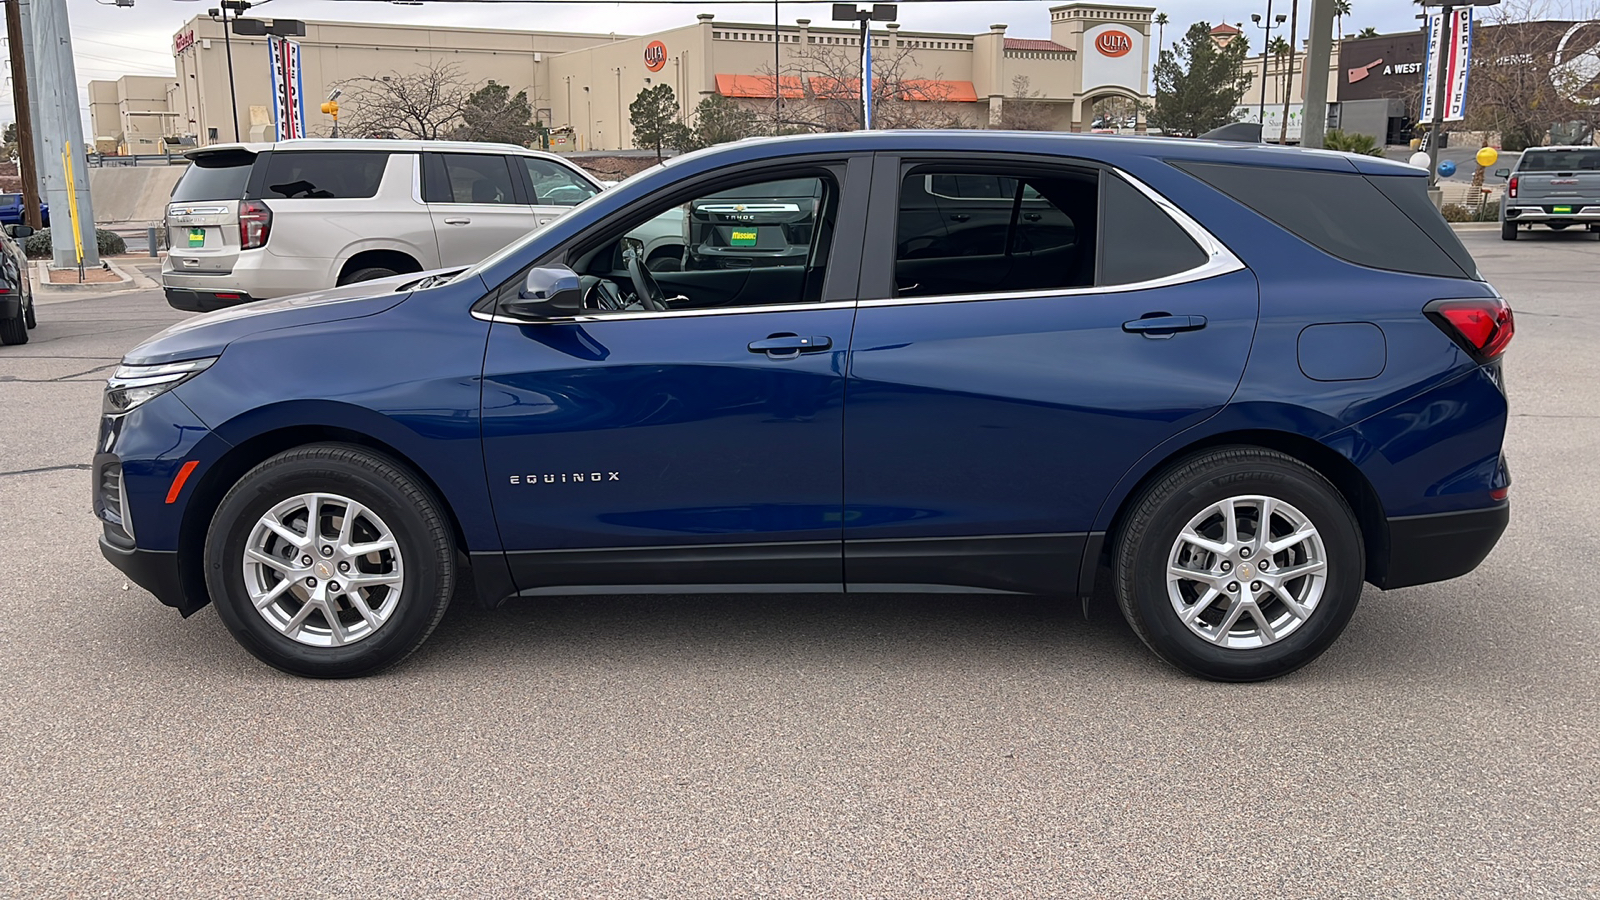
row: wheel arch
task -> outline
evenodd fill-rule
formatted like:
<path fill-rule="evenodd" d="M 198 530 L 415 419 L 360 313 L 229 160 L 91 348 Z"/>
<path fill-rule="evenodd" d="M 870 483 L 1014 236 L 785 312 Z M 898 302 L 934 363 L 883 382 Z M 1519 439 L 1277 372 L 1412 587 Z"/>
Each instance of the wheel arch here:
<path fill-rule="evenodd" d="M 1236 429 L 1209 435 L 1174 449 L 1151 466 L 1116 499 L 1116 508 L 1107 527 L 1096 558 L 1085 560 L 1084 570 L 1092 576 L 1093 571 L 1110 560 L 1111 547 L 1129 512 L 1129 507 L 1146 487 L 1183 459 L 1211 449 L 1228 446 L 1254 446 L 1281 452 L 1308 466 L 1328 480 L 1340 493 L 1355 514 L 1366 556 L 1365 580 L 1376 582 L 1389 567 L 1389 528 L 1381 500 L 1369 479 L 1347 455 L 1320 441 L 1297 433 L 1266 429 Z"/>
<path fill-rule="evenodd" d="M 391 269 L 398 274 L 403 274 L 422 271 L 424 267 L 416 257 L 407 251 L 393 248 L 372 248 L 358 251 L 346 259 L 341 265 L 335 277 L 336 284 L 343 284 L 343 279 L 349 274 L 364 268 L 379 267 Z"/>
<path fill-rule="evenodd" d="M 334 425 L 320 424 L 302 424 L 262 432 L 235 444 L 204 470 L 193 487 L 179 526 L 178 541 L 179 578 L 185 594 L 192 599 L 209 598 L 203 567 L 205 539 L 213 514 L 230 488 L 253 467 L 277 454 L 297 447 L 320 443 L 352 445 L 377 453 L 404 469 L 436 498 L 450 527 L 459 552 L 466 557 L 468 544 L 458 515 L 448 496 L 432 478 L 406 454 L 391 444 L 369 434 Z"/>

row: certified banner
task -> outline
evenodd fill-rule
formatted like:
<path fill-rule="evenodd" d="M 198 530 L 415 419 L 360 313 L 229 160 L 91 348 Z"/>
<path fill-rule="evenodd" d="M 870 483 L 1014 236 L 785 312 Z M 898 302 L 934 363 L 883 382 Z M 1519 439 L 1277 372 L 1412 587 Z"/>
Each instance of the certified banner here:
<path fill-rule="evenodd" d="M 1442 77 L 1445 93 L 1442 120 L 1446 122 L 1461 121 L 1465 117 L 1472 37 L 1472 11 L 1470 7 L 1453 10 L 1448 19 L 1440 12 L 1428 16 L 1428 45 L 1424 69 L 1425 77 L 1419 122 L 1427 123 L 1432 121 Z"/>
<path fill-rule="evenodd" d="M 301 71 L 300 48 L 298 42 L 275 36 L 268 36 L 268 45 L 271 68 L 271 87 L 274 100 L 273 111 L 276 140 L 306 137 Z"/>

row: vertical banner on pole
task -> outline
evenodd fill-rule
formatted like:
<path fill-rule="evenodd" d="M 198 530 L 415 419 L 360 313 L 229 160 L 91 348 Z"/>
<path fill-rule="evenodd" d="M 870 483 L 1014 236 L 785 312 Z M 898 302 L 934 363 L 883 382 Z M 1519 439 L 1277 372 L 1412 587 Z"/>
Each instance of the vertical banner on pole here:
<path fill-rule="evenodd" d="M 271 87 L 274 99 L 275 140 L 306 137 L 300 57 L 299 43 L 277 36 L 268 36 L 268 45 L 271 70 Z"/>
<path fill-rule="evenodd" d="M 1425 61 L 1423 94 L 1419 122 L 1432 121 L 1439 86 L 1439 79 L 1443 77 L 1446 94 L 1442 120 L 1448 122 L 1461 121 L 1465 118 L 1467 86 L 1469 78 L 1472 35 L 1472 11 L 1469 6 L 1452 11 L 1448 18 L 1440 13 L 1429 14 L 1427 27 L 1428 43 Z"/>
<path fill-rule="evenodd" d="M 871 130 L 873 126 L 872 91 L 873 82 L 872 75 L 870 26 L 863 28 L 862 33 L 863 48 L 862 57 L 861 89 L 862 95 L 864 130 Z"/>

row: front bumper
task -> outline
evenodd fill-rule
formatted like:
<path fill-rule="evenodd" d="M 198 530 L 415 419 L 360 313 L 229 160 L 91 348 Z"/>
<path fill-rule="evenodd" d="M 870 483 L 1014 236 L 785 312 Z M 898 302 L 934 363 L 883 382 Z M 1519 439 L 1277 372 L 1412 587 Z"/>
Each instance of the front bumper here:
<path fill-rule="evenodd" d="M 186 618 L 205 606 L 204 600 L 196 602 L 189 598 L 183 585 L 176 551 L 160 551 L 131 548 L 126 549 L 114 546 L 102 536 L 99 545 L 102 555 L 133 582 L 153 595 L 163 604 L 176 609 Z"/>
<path fill-rule="evenodd" d="M 1467 574 L 1478 566 L 1490 553 L 1509 523 L 1509 503 L 1502 503 L 1491 508 L 1388 519 L 1389 557 L 1383 576 L 1374 582 L 1382 589 L 1391 589 L 1448 580 Z"/>

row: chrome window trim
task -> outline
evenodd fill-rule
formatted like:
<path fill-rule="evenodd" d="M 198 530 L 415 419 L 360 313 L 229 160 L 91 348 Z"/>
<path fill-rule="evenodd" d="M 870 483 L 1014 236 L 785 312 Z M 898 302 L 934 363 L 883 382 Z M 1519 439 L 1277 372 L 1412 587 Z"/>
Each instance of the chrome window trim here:
<path fill-rule="evenodd" d="M 550 319 L 528 320 L 477 311 L 472 312 L 473 317 L 485 321 L 521 325 L 586 323 L 640 319 L 653 319 L 802 310 L 921 305 L 1110 294 L 1147 290 L 1200 281 L 1248 268 L 1228 248 L 1169 200 L 1136 178 L 1116 167 L 1106 166 L 1105 171 L 1121 178 L 1160 208 L 1207 254 L 1207 261 L 1196 267 L 1161 277 L 1127 284 L 1005 292 L 992 292 L 921 297 L 898 297 L 810 304 L 800 303 L 659 312 L 644 311 L 598 315 L 580 315 Z"/>
<path fill-rule="evenodd" d="M 1125 284 L 1006 292 L 989 292 L 918 297 L 896 297 L 862 300 L 859 305 L 863 307 L 919 305 L 939 303 L 974 302 L 1007 299 L 1024 299 L 1121 293 L 1154 289 L 1199 281 L 1242 270 L 1247 268 L 1230 250 L 1172 202 L 1138 179 L 1118 168 L 1107 165 L 1104 170 L 1123 180 L 1151 201 L 1174 221 L 1207 254 L 1207 261 L 1196 267 L 1157 278 Z"/>
<path fill-rule="evenodd" d="M 585 314 L 556 318 L 529 320 L 473 310 L 472 316 L 478 320 L 518 325 L 577 324 L 646 319 L 655 319 L 693 317 L 827 309 L 849 309 L 857 306 L 856 301 L 834 301 L 825 303 L 797 303 L 759 305 L 687 310 L 676 310 L 664 312 L 640 311 L 605 314 Z"/>
<path fill-rule="evenodd" d="M 417 204 L 426 206 L 422 191 L 422 153 L 417 153 L 408 154 L 411 160 L 412 199 Z"/>

